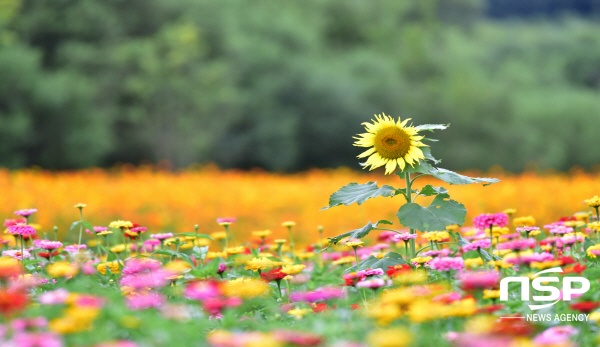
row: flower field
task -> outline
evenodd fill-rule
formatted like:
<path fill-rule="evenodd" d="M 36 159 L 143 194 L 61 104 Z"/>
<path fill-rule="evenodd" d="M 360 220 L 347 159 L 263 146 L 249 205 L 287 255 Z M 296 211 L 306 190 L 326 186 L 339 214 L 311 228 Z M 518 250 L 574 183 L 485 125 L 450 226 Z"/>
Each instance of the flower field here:
<path fill-rule="evenodd" d="M 293 175 L 219 170 L 211 166 L 174 172 L 157 168 L 128 168 L 53 173 L 41 170 L 1 171 L 0 209 L 5 212 L 0 263 L 0 346 L 13 347 L 143 347 L 148 346 L 275 347 L 296 346 L 379 347 L 478 346 L 551 347 L 597 346 L 600 342 L 600 269 L 600 198 L 592 193 L 600 190 L 599 176 L 582 172 L 512 175 L 495 171 L 487 177 L 472 177 L 440 168 L 420 132 L 446 129 L 446 125 L 427 124 L 416 127 L 383 114 L 364 126 L 367 132 L 356 137 L 356 146 L 369 148 L 360 155 L 371 169 L 385 167 L 385 175 L 359 173 L 348 170 L 316 170 Z"/>
<path fill-rule="evenodd" d="M 352 171 L 347 169 L 327 170 L 316 170 L 287 175 L 262 172 L 222 171 L 210 166 L 204 168 L 183 170 L 175 173 L 148 167 L 105 170 L 97 169 L 56 173 L 40 170 L 0 171 L 0 209 L 8 215 L 11 211 L 34 206 L 40 211 L 31 220 L 41 226 L 41 232 L 51 232 L 54 226 L 59 226 L 59 237 L 74 241 L 74 236 L 66 231 L 78 216 L 72 208 L 74 203 L 85 202 L 87 219 L 94 225 L 103 225 L 112 220 L 126 219 L 148 227 L 151 231 L 185 232 L 193 231 L 193 225 L 199 225 L 201 233 L 210 233 L 219 230 L 214 218 L 232 216 L 238 220 L 233 228 L 246 242 L 251 231 L 271 229 L 276 237 L 285 235 L 285 229 L 280 227 L 281 222 L 287 220 L 296 221 L 300 230 L 299 241 L 307 243 L 318 238 L 318 225 L 324 226 L 324 236 L 331 236 L 363 226 L 366 220 L 394 219 L 402 198 L 371 199 L 361 206 L 353 205 L 344 208 L 319 211 L 327 204 L 330 194 L 346 183 L 376 181 L 381 184 L 398 185 L 399 178 L 382 175 L 378 170 L 370 173 Z M 465 205 L 468 211 L 467 220 L 481 213 L 516 208 L 518 216 L 534 215 L 541 225 L 578 211 L 588 211 L 582 201 L 589 193 L 600 191 L 600 175 L 575 170 L 569 173 L 525 173 L 516 175 L 500 172 L 488 173 L 502 180 L 500 184 L 483 187 L 474 185 L 454 186 L 450 189 L 452 196 Z M 423 178 L 424 182 L 436 184 L 436 179 Z"/>

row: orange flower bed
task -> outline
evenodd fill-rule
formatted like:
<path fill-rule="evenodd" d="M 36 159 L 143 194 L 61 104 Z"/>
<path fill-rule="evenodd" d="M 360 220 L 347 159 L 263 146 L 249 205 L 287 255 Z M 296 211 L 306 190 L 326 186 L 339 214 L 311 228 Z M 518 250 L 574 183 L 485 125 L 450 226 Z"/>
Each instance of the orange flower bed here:
<path fill-rule="evenodd" d="M 385 219 L 395 222 L 392 228 L 401 228 L 395 215 L 403 200 L 401 196 L 368 200 L 360 209 L 356 204 L 319 211 L 327 204 L 329 195 L 350 182 L 366 183 L 373 180 L 402 189 L 404 182 L 396 176 L 353 171 L 348 169 L 314 170 L 296 174 L 279 174 L 260 171 L 222 171 L 212 166 L 172 172 L 146 167 L 113 169 L 109 170 L 93 169 L 68 172 L 54 172 L 31 169 L 14 171 L 0 170 L 0 209 L 4 218 L 15 218 L 13 211 L 25 208 L 36 208 L 40 211 L 33 215 L 31 221 L 42 226 L 41 232 L 51 232 L 54 225 L 58 226 L 63 238 L 71 223 L 79 219 L 78 210 L 72 206 L 80 202 L 87 204 L 84 213 L 85 220 L 97 225 L 107 226 L 112 220 L 125 219 L 148 227 L 151 234 L 163 231 L 192 232 L 194 225 L 198 223 L 200 234 L 223 230 L 216 223 L 217 217 L 235 217 L 239 219 L 231 228 L 237 239 L 249 240 L 252 231 L 268 229 L 273 231 L 272 238 L 286 237 L 287 231 L 280 223 L 289 220 L 296 221 L 297 242 L 304 243 L 316 240 L 318 234 L 317 227 L 322 224 L 326 237 L 364 226 L 367 222 Z M 500 212 L 508 208 L 518 209 L 514 217 L 533 215 L 540 226 L 576 212 L 589 210 L 581 201 L 600 193 L 600 175 L 573 170 L 569 173 L 549 173 L 541 175 L 526 173 L 514 175 L 498 171 L 484 176 L 498 177 L 502 182 L 484 187 L 479 184 L 464 186 L 448 186 L 451 198 L 463 203 L 469 211 L 465 225 L 470 225 L 474 216 L 487 212 Z M 416 181 L 417 188 L 427 183 L 442 185 L 438 180 L 422 178 Z M 77 235 L 67 235 L 72 241 Z"/>

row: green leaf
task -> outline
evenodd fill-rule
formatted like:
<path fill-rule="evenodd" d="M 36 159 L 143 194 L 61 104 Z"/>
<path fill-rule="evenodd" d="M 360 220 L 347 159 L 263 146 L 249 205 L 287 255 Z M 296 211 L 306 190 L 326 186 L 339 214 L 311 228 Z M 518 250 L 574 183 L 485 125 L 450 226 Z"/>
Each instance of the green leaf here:
<path fill-rule="evenodd" d="M 429 173 L 434 177 L 448 183 L 452 185 L 463 185 L 477 183 L 482 183 L 484 186 L 501 181 L 499 179 L 491 178 L 474 178 L 458 174 L 452 171 L 440 168 L 432 168 Z"/>
<path fill-rule="evenodd" d="M 214 239 L 208 235 L 202 234 L 197 234 L 193 232 L 185 232 L 183 233 L 178 233 L 174 234 L 174 237 L 181 236 L 188 236 L 193 237 L 204 238 L 212 240 Z"/>
<path fill-rule="evenodd" d="M 118 256 L 113 252 L 109 250 L 107 257 L 107 260 L 108 262 L 113 261 L 118 259 Z"/>
<path fill-rule="evenodd" d="M 360 270 L 371 269 L 381 269 L 387 271 L 388 267 L 403 264 L 407 264 L 399 253 L 391 252 L 385 255 L 381 260 L 373 256 L 370 256 L 366 259 L 360 262 Z M 357 271 L 357 266 L 355 265 L 345 270 L 345 274 L 346 273 Z"/>
<path fill-rule="evenodd" d="M 584 270 L 582 273 L 583 277 L 587 278 L 589 280 L 596 280 L 600 279 L 600 269 L 598 268 L 591 268 Z"/>
<path fill-rule="evenodd" d="M 385 221 L 379 221 L 373 224 L 369 220 L 368 224 L 361 228 L 357 229 L 329 238 L 330 242 L 336 244 L 342 239 L 349 236 L 352 239 L 359 239 L 365 236 L 374 228 L 380 223 L 387 224 L 392 224 L 388 221 L 384 220 Z"/>
<path fill-rule="evenodd" d="M 440 163 L 442 161 L 436 159 L 431 155 L 431 151 L 429 147 L 422 147 L 420 148 L 426 160 L 429 160 L 436 164 Z M 436 141 L 438 140 L 428 139 L 431 141 Z M 423 160 L 420 160 L 420 162 L 423 162 Z"/>
<path fill-rule="evenodd" d="M 70 228 L 70 232 L 71 230 L 72 232 L 77 230 L 77 231 L 79 230 L 79 226 L 80 226 L 82 222 L 80 221 L 75 221 L 77 222 L 73 222 Z"/>
<path fill-rule="evenodd" d="M 407 164 L 404 170 L 402 171 L 397 171 L 396 173 L 399 177 L 403 179 L 405 178 L 407 173 L 412 174 L 418 173 L 423 174 L 430 174 L 430 169 L 434 169 L 430 164 L 423 160 L 420 160 L 419 164 L 414 165 L 414 167 L 411 166 Z"/>
<path fill-rule="evenodd" d="M 591 246 L 595 245 L 595 243 L 591 240 L 589 238 L 585 237 L 583 244 L 584 251 L 588 251 L 586 250 Z"/>
<path fill-rule="evenodd" d="M 408 203 L 402 206 L 397 213 L 400 223 L 407 227 L 421 231 L 438 231 L 445 230 L 446 226 L 456 224 L 463 225 L 466 214 L 466 208 L 462 204 L 450 199 L 448 194 L 440 194 L 435 197 L 430 206 L 423 207 L 415 203 Z"/>
<path fill-rule="evenodd" d="M 444 130 L 449 127 L 450 124 L 445 124 L 447 125 L 441 124 L 421 124 L 423 125 L 416 126 L 415 129 L 420 130 L 425 130 L 433 132 L 433 130 Z"/>
<path fill-rule="evenodd" d="M 418 194 L 425 196 L 430 196 L 442 194 L 446 194 L 449 192 L 443 187 L 435 187 L 428 184 L 429 185 L 424 186 Z"/>
<path fill-rule="evenodd" d="M 208 252 L 209 248 L 209 246 L 197 247 L 199 246 L 194 246 L 192 250 L 192 254 L 197 258 L 204 260 Z"/>
<path fill-rule="evenodd" d="M 380 189 L 375 182 L 369 182 L 364 184 L 351 183 L 341 188 L 330 196 L 329 205 L 320 210 L 325 210 L 343 204 L 347 206 L 355 202 L 360 205 L 370 198 L 381 196 L 388 197 L 396 195 L 396 189 L 388 185 L 384 185 Z"/>

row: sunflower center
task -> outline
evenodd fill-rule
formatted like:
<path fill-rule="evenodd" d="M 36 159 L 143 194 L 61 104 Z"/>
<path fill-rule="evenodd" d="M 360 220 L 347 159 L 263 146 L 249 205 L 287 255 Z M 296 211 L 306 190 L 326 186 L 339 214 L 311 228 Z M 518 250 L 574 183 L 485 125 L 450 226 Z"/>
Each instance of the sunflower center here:
<path fill-rule="evenodd" d="M 374 141 L 374 145 L 377 151 L 383 158 L 392 159 L 402 158 L 407 154 L 410 149 L 411 144 L 411 140 L 408 134 L 401 128 L 395 126 L 384 128 L 377 132 Z"/>

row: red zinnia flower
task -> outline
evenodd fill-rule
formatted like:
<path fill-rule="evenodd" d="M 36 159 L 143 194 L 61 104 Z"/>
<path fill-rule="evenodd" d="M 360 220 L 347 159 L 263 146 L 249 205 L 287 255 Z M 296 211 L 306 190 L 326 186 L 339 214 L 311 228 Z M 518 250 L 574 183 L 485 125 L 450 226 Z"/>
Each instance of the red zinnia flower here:
<path fill-rule="evenodd" d="M 562 265 L 568 265 L 572 264 L 577 263 L 573 258 L 569 257 L 561 257 L 556 259 L 559 260 L 562 262 Z"/>
<path fill-rule="evenodd" d="M 282 272 L 281 273 L 282 268 L 277 268 L 279 269 L 273 269 L 265 273 L 261 273 L 260 275 L 264 280 L 268 282 L 275 281 L 280 281 L 285 278 L 288 275 Z"/>
<path fill-rule="evenodd" d="M 314 308 L 313 306 L 313 311 L 314 313 L 318 313 L 329 310 L 329 307 L 324 303 L 317 303 L 319 304 L 315 304 Z"/>
<path fill-rule="evenodd" d="M 2 290 L 0 293 L 0 313 L 4 316 L 8 316 L 25 308 L 28 301 L 28 297 L 24 293 L 18 292 L 10 292 L 6 290 Z"/>
<path fill-rule="evenodd" d="M 578 263 L 575 265 L 570 267 L 566 267 L 563 269 L 564 273 L 576 273 L 580 275 L 581 275 L 581 272 L 585 270 L 587 267 Z"/>
<path fill-rule="evenodd" d="M 492 313 L 505 307 L 503 306 L 505 305 L 498 304 L 496 305 L 492 305 L 484 306 L 478 309 L 477 312 L 478 313 Z"/>
<path fill-rule="evenodd" d="M 50 259 L 50 252 L 40 252 L 37 254 L 41 257 L 48 259 Z M 55 251 L 53 252 L 52 253 L 52 257 L 54 257 L 58 255 L 59 253 L 59 251 Z"/>
<path fill-rule="evenodd" d="M 386 274 L 391 278 L 395 278 L 393 277 L 399 274 L 399 273 L 406 272 L 411 270 L 411 266 L 406 264 L 404 265 L 389 266 L 387 272 L 386 270 Z"/>
<path fill-rule="evenodd" d="M 356 304 L 352 304 L 350 305 L 352 309 L 352 310 L 356 310 L 360 309 L 359 305 L 357 302 Z"/>
<path fill-rule="evenodd" d="M 497 320 L 495 325 L 492 326 L 492 333 L 507 335 L 516 335 L 525 336 L 529 335 L 534 332 L 534 327 L 530 323 L 523 319 L 504 319 L 500 318 L 502 319 Z M 506 316 L 509 317 L 521 317 L 519 314 Z"/>
<path fill-rule="evenodd" d="M 588 313 L 600 306 L 600 303 L 588 301 L 584 301 L 586 302 L 580 302 L 569 305 L 571 309 L 579 311 L 583 313 Z"/>

